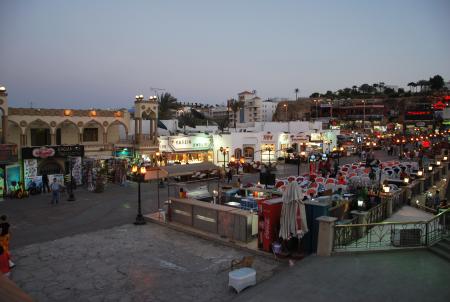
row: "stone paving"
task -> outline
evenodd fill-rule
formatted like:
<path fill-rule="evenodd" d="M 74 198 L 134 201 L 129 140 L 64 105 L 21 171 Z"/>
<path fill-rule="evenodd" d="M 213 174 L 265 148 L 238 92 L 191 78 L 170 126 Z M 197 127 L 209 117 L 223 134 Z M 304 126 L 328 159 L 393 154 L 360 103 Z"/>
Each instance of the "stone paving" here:
<path fill-rule="evenodd" d="M 20 287 L 38 301 L 198 301 L 227 301 L 236 296 L 235 292 L 228 288 L 228 276 L 230 261 L 249 254 L 243 251 L 219 245 L 154 224 L 142 226 L 126 225 L 105 230 L 68 237 L 40 244 L 33 244 L 13 250 L 12 253 L 17 266 L 13 271 L 12 278 Z M 257 272 L 257 283 L 270 277 L 284 265 L 265 257 L 255 257 L 254 267 Z"/>

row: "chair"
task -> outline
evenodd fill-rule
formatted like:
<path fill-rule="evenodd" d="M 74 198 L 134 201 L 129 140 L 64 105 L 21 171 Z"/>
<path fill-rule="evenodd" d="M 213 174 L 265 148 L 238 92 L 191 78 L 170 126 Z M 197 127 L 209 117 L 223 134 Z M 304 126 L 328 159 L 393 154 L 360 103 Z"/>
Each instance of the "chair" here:
<path fill-rule="evenodd" d="M 252 268 L 245 267 L 229 272 L 229 286 L 233 287 L 236 291 L 238 293 L 244 289 L 248 287 L 256 284 L 256 271 Z"/>

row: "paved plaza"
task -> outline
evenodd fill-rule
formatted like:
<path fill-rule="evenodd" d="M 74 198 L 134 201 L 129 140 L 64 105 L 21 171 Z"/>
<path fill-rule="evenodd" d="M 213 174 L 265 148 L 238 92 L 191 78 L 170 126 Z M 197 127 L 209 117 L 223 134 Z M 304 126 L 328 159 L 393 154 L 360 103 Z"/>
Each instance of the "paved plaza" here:
<path fill-rule="evenodd" d="M 78 235 L 44 243 L 30 245 L 13 250 L 14 257 L 17 267 L 13 269 L 12 280 L 38 301 L 93 301 L 229 301 L 237 294 L 228 287 L 228 274 L 231 260 L 249 255 L 242 251 L 219 245 L 154 224 L 148 224 L 143 226 L 126 225 L 96 232 Z M 256 257 L 254 264 L 257 274 L 258 284 L 273 275 L 279 268 L 285 265 L 265 257 Z"/>

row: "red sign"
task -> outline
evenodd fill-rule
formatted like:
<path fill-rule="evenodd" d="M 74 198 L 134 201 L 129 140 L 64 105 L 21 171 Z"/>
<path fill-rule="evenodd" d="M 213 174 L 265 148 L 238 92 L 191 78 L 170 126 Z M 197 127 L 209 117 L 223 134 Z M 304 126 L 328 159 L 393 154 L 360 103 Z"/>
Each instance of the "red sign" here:
<path fill-rule="evenodd" d="M 407 114 L 410 115 L 429 115 L 432 113 L 428 111 L 408 111 Z"/>
<path fill-rule="evenodd" d="M 423 141 L 422 143 L 422 147 L 427 148 L 429 148 L 431 144 L 430 143 L 429 141 Z"/>
<path fill-rule="evenodd" d="M 34 157 L 46 158 L 51 157 L 55 155 L 55 150 L 52 148 L 41 147 L 41 148 L 32 150 L 32 153 Z"/>
<path fill-rule="evenodd" d="M 446 108 L 446 104 L 445 104 L 441 101 L 436 102 L 438 103 L 433 104 L 433 108 L 436 110 L 444 110 Z"/>

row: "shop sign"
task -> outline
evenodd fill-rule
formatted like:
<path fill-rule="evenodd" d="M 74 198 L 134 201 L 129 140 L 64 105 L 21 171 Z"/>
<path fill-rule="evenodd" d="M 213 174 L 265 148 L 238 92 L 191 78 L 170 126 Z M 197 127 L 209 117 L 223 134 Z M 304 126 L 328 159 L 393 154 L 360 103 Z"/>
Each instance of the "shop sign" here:
<path fill-rule="evenodd" d="M 433 120 L 433 113 L 430 111 L 407 111 L 405 115 L 405 119 L 408 120 Z"/>
<path fill-rule="evenodd" d="M 173 151 L 191 151 L 210 150 L 212 143 L 211 137 L 207 136 L 177 136 L 173 137 L 170 137 L 168 145 L 171 147 Z"/>
<path fill-rule="evenodd" d="M 322 137 L 321 133 L 311 133 L 310 136 L 310 141 L 322 141 Z"/>
<path fill-rule="evenodd" d="M 32 152 L 33 157 L 40 158 L 44 158 L 53 157 L 55 154 L 55 150 L 52 148 L 42 147 L 38 149 L 34 149 Z"/>
<path fill-rule="evenodd" d="M 446 104 L 445 104 L 441 101 L 436 102 L 438 103 L 433 104 L 433 108 L 436 110 L 444 110 L 446 108 Z"/>
<path fill-rule="evenodd" d="M 116 148 L 114 151 L 114 156 L 117 157 L 133 157 L 134 153 L 134 152 L 133 148 L 128 148 L 124 147 L 126 148 Z"/>
<path fill-rule="evenodd" d="M 263 142 L 267 142 L 272 143 L 273 141 L 273 134 L 272 134 L 269 132 L 265 133 L 267 134 L 263 134 L 262 142 L 263 140 Z"/>
<path fill-rule="evenodd" d="M 84 157 L 84 145 L 62 145 L 60 146 L 54 146 L 32 147 L 24 147 L 21 151 L 23 159 L 40 158 L 45 158 L 58 157 L 62 158 L 73 157 Z"/>
<path fill-rule="evenodd" d="M 415 124 L 417 125 L 415 126 L 420 127 L 425 127 L 426 124 L 423 122 L 419 122 Z"/>
<path fill-rule="evenodd" d="M 0 164 L 8 164 L 13 163 L 18 161 L 17 145 L 13 144 L 0 144 Z"/>

